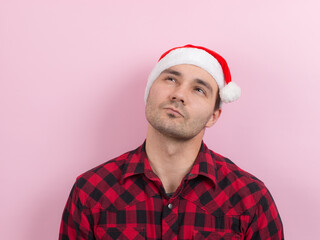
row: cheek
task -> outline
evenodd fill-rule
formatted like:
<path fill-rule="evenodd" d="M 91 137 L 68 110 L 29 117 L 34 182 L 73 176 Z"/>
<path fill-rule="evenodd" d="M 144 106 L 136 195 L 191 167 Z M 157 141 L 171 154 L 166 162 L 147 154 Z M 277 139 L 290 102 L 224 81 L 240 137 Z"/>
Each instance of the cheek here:
<path fill-rule="evenodd" d="M 155 87 L 153 84 L 152 87 L 150 89 L 148 97 L 148 101 L 154 102 L 153 101 L 156 97 L 156 92 L 157 92 Z"/>
<path fill-rule="evenodd" d="M 202 102 L 200 104 L 200 102 L 196 105 L 194 105 L 194 109 L 195 109 L 194 111 L 195 115 L 200 117 L 202 118 L 206 118 L 210 117 L 213 113 L 214 109 L 214 105 L 212 104 L 210 104 Z"/>
<path fill-rule="evenodd" d="M 152 102 L 157 102 L 165 100 L 167 95 L 168 90 L 158 85 L 153 85 L 150 90 L 149 93 L 148 99 L 149 97 Z"/>

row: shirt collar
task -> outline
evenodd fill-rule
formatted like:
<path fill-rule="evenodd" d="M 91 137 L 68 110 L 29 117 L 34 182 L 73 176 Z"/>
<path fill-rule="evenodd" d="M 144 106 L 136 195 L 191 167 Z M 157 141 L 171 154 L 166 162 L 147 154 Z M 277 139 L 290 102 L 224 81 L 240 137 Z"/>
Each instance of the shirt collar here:
<path fill-rule="evenodd" d="M 140 174 L 149 174 L 150 170 L 152 173 L 152 170 L 149 164 L 148 163 L 147 157 L 145 149 L 145 140 L 144 143 L 136 149 L 129 152 L 127 156 L 127 160 L 123 166 L 121 184 L 126 179 L 132 176 Z M 149 165 L 149 169 L 148 170 L 148 165 Z"/>
<path fill-rule="evenodd" d="M 197 157 L 192 168 L 191 169 L 189 174 L 188 179 L 192 179 L 197 177 L 200 175 L 205 177 L 209 179 L 216 185 L 217 177 L 217 170 L 215 158 L 215 154 L 211 151 L 208 148 L 204 142 L 202 140 L 202 143 Z"/>
<path fill-rule="evenodd" d="M 145 140 L 144 143 L 136 149 L 128 153 L 127 160 L 123 167 L 123 172 L 121 181 L 123 182 L 126 178 L 136 175 L 141 174 L 145 174 L 149 178 L 154 178 L 155 176 L 149 163 L 145 149 Z M 215 185 L 216 183 L 217 175 L 217 171 L 215 159 L 215 154 L 207 148 L 206 143 L 205 145 L 202 141 L 201 145 L 200 150 L 194 163 L 187 177 L 189 180 L 197 177 L 201 175 L 211 180 Z"/>

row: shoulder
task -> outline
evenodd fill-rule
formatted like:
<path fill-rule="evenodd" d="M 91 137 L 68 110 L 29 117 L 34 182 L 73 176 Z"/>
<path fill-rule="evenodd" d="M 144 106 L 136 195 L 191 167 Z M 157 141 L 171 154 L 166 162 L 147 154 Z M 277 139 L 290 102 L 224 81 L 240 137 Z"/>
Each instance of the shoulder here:
<path fill-rule="evenodd" d="M 97 185 L 102 180 L 106 178 L 112 178 L 110 177 L 117 179 L 121 177 L 122 171 L 126 161 L 130 155 L 130 151 L 119 156 L 105 162 L 83 173 L 78 176 L 76 182 L 77 182 L 79 187 L 81 187 L 81 183 L 85 181 L 89 181 L 93 185 Z"/>
<path fill-rule="evenodd" d="M 231 183 L 235 183 L 239 182 L 239 184 L 242 183 L 242 184 L 238 186 L 241 187 L 243 183 L 244 184 L 248 186 L 251 190 L 252 191 L 257 191 L 255 190 L 266 188 L 264 183 L 258 178 L 252 174 L 246 171 L 241 168 L 228 158 L 225 157 L 211 150 L 210 151 L 211 155 L 215 162 L 217 171 L 217 183 L 221 185 L 223 180 L 224 179 L 228 179 Z"/>
<path fill-rule="evenodd" d="M 267 196 L 269 203 L 273 202 L 272 196 L 263 181 L 258 178 L 252 174 L 242 169 L 229 159 L 225 157 L 210 150 L 213 159 L 216 165 L 216 176 L 217 180 L 216 182 L 218 190 L 223 192 L 230 197 L 229 198 L 231 204 L 239 213 L 247 210 L 251 211 L 255 211 L 259 205 L 264 204 Z"/>
<path fill-rule="evenodd" d="M 99 165 L 83 173 L 76 178 L 75 184 L 75 188 L 83 205 L 92 207 L 103 198 L 106 193 L 111 189 L 118 189 L 120 186 L 120 182 L 124 171 L 126 170 L 128 161 L 135 152 L 137 150 L 132 150 Z"/>

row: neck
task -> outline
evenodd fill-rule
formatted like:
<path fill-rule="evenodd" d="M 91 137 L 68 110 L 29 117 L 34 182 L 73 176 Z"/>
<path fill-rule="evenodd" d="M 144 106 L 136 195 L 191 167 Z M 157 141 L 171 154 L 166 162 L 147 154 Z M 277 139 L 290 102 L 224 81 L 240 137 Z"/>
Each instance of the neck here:
<path fill-rule="evenodd" d="M 166 136 L 159 132 L 150 125 L 149 124 L 148 128 L 146 140 L 146 151 L 150 165 L 154 172 L 160 179 L 167 193 L 174 192 L 180 184 L 185 175 L 189 172 L 199 152 L 201 145 L 204 130 L 199 133 L 198 135 L 191 139 L 186 140 L 176 139 Z"/>

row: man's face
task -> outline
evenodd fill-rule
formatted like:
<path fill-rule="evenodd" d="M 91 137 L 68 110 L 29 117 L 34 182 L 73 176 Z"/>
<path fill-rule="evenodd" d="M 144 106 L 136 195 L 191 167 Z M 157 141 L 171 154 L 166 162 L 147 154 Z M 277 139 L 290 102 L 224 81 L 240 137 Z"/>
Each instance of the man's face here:
<path fill-rule="evenodd" d="M 204 70 L 196 66 L 187 64 L 181 64 L 169 68 L 163 71 L 154 82 L 150 90 L 146 105 L 146 117 L 151 126 L 163 134 L 178 139 L 187 140 L 192 138 L 203 132 L 206 127 L 210 127 L 216 122 L 220 115 L 221 110 L 214 111 L 215 100 L 218 93 L 218 87 L 216 82 L 210 74 Z"/>

